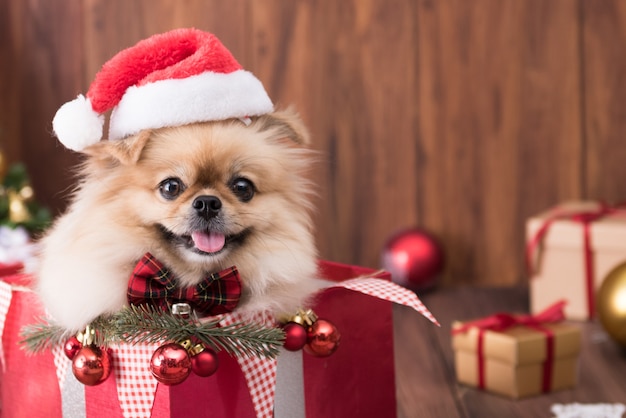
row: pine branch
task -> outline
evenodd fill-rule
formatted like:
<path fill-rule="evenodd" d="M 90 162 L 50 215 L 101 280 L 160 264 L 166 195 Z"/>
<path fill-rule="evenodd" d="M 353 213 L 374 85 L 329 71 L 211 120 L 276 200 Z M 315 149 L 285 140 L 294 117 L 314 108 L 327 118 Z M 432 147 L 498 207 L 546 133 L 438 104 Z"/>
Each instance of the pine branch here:
<path fill-rule="evenodd" d="M 19 343 L 20 344 L 25 346 L 27 352 L 34 353 L 38 353 L 52 348 L 57 345 L 64 343 L 71 334 L 61 327 L 57 325 L 48 323 L 42 320 L 41 322 L 36 324 L 23 327 L 20 334 L 22 338 Z"/>
<path fill-rule="evenodd" d="M 132 344 L 141 343 L 153 343 L 165 340 L 182 341 L 195 338 L 216 351 L 225 350 L 229 355 L 240 356 L 259 356 L 275 358 L 284 339 L 284 333 L 281 329 L 264 327 L 263 325 L 253 323 L 245 324 L 234 324 L 224 327 L 218 327 L 219 320 L 210 320 L 206 322 L 199 322 L 168 314 L 163 313 L 150 306 L 132 306 L 121 311 L 114 316 L 115 336 L 119 337 L 120 341 Z"/>
<path fill-rule="evenodd" d="M 212 346 L 213 350 L 218 350 L 222 349 L 231 355 L 239 356 L 243 355 L 248 356 L 262 356 L 272 358 L 277 356 L 284 337 L 284 333 L 281 329 L 275 328 L 267 328 L 254 324 L 234 324 L 223 328 L 207 329 L 201 326 L 197 330 L 196 337 L 206 344 Z"/>
<path fill-rule="evenodd" d="M 254 323 L 243 324 L 239 323 L 221 327 L 218 320 L 210 320 L 202 322 L 165 313 L 150 306 L 130 306 L 111 316 L 98 318 L 92 322 L 91 327 L 96 330 L 94 343 L 99 346 L 105 346 L 116 343 L 138 344 L 143 343 L 158 343 L 168 341 L 182 342 L 189 339 L 198 341 L 216 351 L 224 350 L 230 355 L 239 357 L 244 356 L 255 356 L 275 358 L 284 339 L 284 333 L 281 329 Z M 62 328 L 53 324 L 43 323 L 22 328 L 22 343 L 29 352 L 40 352 L 65 342 L 71 334 Z"/>
<path fill-rule="evenodd" d="M 113 317 L 110 324 L 112 329 L 111 336 L 113 341 L 118 342 L 123 342 L 131 344 L 144 343 L 157 343 L 165 340 L 182 341 L 188 338 L 192 335 L 195 329 L 194 323 L 184 318 L 165 313 L 151 306 L 141 305 L 143 306 L 131 306 L 120 311 Z M 217 321 L 211 321 L 212 326 L 217 326 Z"/>

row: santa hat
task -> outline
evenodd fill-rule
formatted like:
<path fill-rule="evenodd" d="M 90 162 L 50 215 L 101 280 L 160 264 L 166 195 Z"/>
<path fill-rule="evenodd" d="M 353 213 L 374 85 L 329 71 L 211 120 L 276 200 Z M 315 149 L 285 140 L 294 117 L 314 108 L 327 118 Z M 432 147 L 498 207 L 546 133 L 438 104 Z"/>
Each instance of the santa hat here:
<path fill-rule="evenodd" d="M 112 110 L 109 125 L 109 139 L 121 139 L 145 129 L 177 126 L 197 122 L 242 118 L 269 113 L 273 110 L 273 105 L 262 84 L 252 73 L 245 71 L 219 40 L 212 34 L 194 29 L 178 29 L 166 33 L 152 36 L 120 52 L 105 64 L 96 76 L 87 93 L 63 105 L 57 112 L 53 121 L 53 130 L 59 140 L 68 148 L 78 151 L 101 140 L 106 111 Z"/>

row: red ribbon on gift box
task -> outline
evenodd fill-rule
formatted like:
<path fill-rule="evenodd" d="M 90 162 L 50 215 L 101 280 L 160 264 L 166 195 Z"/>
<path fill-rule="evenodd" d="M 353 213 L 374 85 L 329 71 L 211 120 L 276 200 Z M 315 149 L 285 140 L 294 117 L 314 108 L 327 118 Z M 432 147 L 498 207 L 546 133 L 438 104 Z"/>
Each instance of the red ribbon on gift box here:
<path fill-rule="evenodd" d="M 554 359 L 554 333 L 549 329 L 543 326 L 544 324 L 560 322 L 565 319 L 563 309 L 567 301 L 562 300 L 555 303 L 541 312 L 535 315 L 514 315 L 507 313 L 499 313 L 483 318 L 465 323 L 461 326 L 452 330 L 453 335 L 467 332 L 472 328 L 478 329 L 477 353 L 478 359 L 478 388 L 485 389 L 484 331 L 490 331 L 501 332 L 516 326 L 523 326 L 532 328 L 545 334 L 546 338 L 546 358 L 543 365 L 543 375 L 542 388 L 543 392 L 549 392 L 552 378 L 552 371 Z"/>
<path fill-rule="evenodd" d="M 583 245 L 585 269 L 585 282 L 587 301 L 588 318 L 591 319 L 595 316 L 594 295 L 594 269 L 593 250 L 591 240 L 591 224 L 599 219 L 619 211 L 625 210 L 625 205 L 611 206 L 601 202 L 596 210 L 573 212 L 558 208 L 554 211 L 553 215 L 547 218 L 529 241 L 526 247 L 526 259 L 527 269 L 531 275 L 534 270 L 533 259 L 536 250 L 551 226 L 555 221 L 568 219 L 582 224 L 583 228 Z"/>

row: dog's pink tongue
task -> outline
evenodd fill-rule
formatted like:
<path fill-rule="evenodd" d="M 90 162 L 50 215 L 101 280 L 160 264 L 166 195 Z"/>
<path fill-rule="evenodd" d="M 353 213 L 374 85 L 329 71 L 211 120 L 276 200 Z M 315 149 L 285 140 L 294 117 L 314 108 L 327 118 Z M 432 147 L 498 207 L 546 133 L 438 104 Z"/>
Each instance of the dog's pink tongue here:
<path fill-rule="evenodd" d="M 225 243 L 225 237 L 223 234 L 212 232 L 194 231 L 191 236 L 195 246 L 200 250 L 204 252 L 211 253 L 218 252 L 224 247 Z"/>

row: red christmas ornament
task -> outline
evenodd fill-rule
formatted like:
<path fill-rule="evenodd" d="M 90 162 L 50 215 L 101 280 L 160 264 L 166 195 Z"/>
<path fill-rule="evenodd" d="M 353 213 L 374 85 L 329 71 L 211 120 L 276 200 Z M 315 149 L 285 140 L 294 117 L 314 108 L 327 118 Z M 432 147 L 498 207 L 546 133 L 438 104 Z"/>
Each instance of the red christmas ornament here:
<path fill-rule="evenodd" d="M 382 256 L 383 268 L 391 273 L 393 282 L 406 287 L 417 289 L 426 289 L 434 286 L 437 278 L 444 266 L 444 253 L 434 236 L 422 229 L 415 228 L 399 232 L 390 238 L 385 245 Z"/>
<path fill-rule="evenodd" d="M 319 319 L 307 330 L 307 342 L 304 348 L 305 352 L 312 355 L 320 357 L 325 357 L 330 355 L 335 352 L 339 345 L 341 336 L 336 327 L 329 321 L 323 319 Z"/>
<path fill-rule="evenodd" d="M 83 345 L 78 339 L 76 336 L 71 336 L 65 344 L 64 347 L 64 352 L 67 357 L 71 360 L 73 359 L 78 352 L 83 346 Z"/>
<path fill-rule="evenodd" d="M 203 350 L 196 354 L 191 357 L 191 367 L 193 372 L 197 375 L 202 377 L 206 377 L 210 376 L 216 372 L 218 368 L 219 362 L 217 354 L 213 350 L 209 348 L 204 348 Z"/>
<path fill-rule="evenodd" d="M 109 376 L 111 369 L 110 357 L 108 351 L 95 346 L 84 346 L 77 352 L 73 358 L 72 365 L 72 371 L 78 381 L 88 386 L 95 386 L 105 381 Z"/>
<path fill-rule="evenodd" d="M 168 385 L 175 385 L 181 383 L 187 378 L 191 371 L 191 359 L 186 349 L 179 344 L 175 343 L 168 343 L 158 348 L 154 353 L 151 359 L 150 366 L 153 376 L 161 383 Z"/>
<path fill-rule="evenodd" d="M 290 322 L 283 326 L 283 330 L 285 333 L 285 339 L 283 345 L 286 350 L 293 351 L 297 351 L 303 348 L 307 341 L 307 330 L 301 325 L 294 322 Z"/>

